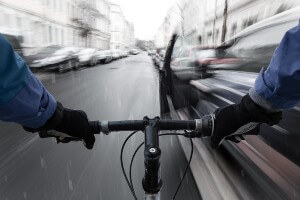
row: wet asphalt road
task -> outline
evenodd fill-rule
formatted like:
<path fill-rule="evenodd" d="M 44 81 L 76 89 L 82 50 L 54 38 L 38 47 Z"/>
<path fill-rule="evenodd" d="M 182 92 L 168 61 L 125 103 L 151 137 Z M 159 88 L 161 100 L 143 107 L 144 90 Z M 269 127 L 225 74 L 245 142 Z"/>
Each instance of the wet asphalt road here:
<path fill-rule="evenodd" d="M 37 135 L 24 132 L 20 126 L 0 122 L 0 200 L 19 200 L 23 199 L 36 200 L 102 200 L 133 199 L 121 171 L 119 156 L 121 146 L 128 133 L 114 133 L 108 136 L 104 135 L 96 135 L 96 143 L 93 150 L 86 150 L 81 143 L 58 144 L 52 139 L 40 139 Z M 92 67 L 57 75 L 49 75 L 43 76 L 43 81 L 47 89 L 65 106 L 69 108 L 85 110 L 91 120 L 113 120 L 140 119 L 146 115 L 152 117 L 160 114 L 159 95 L 158 86 L 159 82 L 157 73 L 152 65 L 150 58 L 144 53 L 119 60 L 106 65 Z M 160 144 L 162 148 L 162 175 L 164 182 L 161 199 L 170 199 L 182 175 L 187 162 L 176 137 L 161 138 Z M 201 198 L 190 172 L 184 182 L 176 199 L 192 200 Z M 142 150 L 137 155 L 134 163 L 133 174 L 134 185 L 139 199 L 143 199 L 143 193 L 141 185 L 141 180 L 144 172 Z M 125 153 L 125 165 L 127 169 L 135 147 L 139 145 L 143 138 L 143 133 L 138 133 L 129 143 Z"/>

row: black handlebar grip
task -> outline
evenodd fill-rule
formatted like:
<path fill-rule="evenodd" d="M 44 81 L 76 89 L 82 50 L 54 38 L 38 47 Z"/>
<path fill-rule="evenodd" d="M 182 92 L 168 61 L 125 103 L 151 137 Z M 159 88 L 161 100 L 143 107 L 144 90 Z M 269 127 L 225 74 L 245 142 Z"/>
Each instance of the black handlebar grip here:
<path fill-rule="evenodd" d="M 202 136 L 209 136 L 209 138 L 212 134 L 214 126 L 213 121 L 214 123 L 213 119 L 214 120 L 212 116 L 210 115 L 206 115 L 201 118 L 202 122 Z"/>
<path fill-rule="evenodd" d="M 98 121 L 89 121 L 89 127 L 90 131 L 89 132 L 93 134 L 100 134 L 101 130 L 100 122 Z"/>

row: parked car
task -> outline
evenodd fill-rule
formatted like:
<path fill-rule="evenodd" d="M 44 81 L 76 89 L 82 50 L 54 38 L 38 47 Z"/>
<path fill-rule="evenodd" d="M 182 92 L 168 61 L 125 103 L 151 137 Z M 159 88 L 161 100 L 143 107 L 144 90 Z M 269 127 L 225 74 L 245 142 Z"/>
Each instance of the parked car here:
<path fill-rule="evenodd" d="M 199 118 L 206 114 L 212 114 L 217 108 L 240 102 L 241 98 L 248 93 L 249 89 L 254 85 L 257 76 L 262 67 L 267 67 L 276 48 L 284 35 L 289 29 L 298 25 L 300 16 L 300 6 L 281 13 L 259 22 L 245 29 L 222 45 L 231 46 L 226 50 L 240 56 L 246 63 L 239 68 L 234 70 L 222 70 L 216 71 L 214 76 L 209 78 L 197 80 L 192 80 L 185 84 L 181 83 L 174 75 L 173 84 L 169 86 L 172 96 L 174 106 L 177 110 L 181 108 L 188 112 L 188 116 L 195 118 Z M 261 126 L 261 128 L 259 136 L 248 136 L 246 140 L 237 144 L 226 141 L 223 142 L 219 151 L 230 154 L 226 159 L 231 163 L 238 167 L 237 174 L 241 171 L 243 171 L 241 179 L 252 183 L 252 187 L 257 191 L 265 191 L 266 184 L 269 186 L 268 190 L 261 199 L 293 199 L 300 196 L 300 152 L 299 148 L 300 140 L 300 136 L 299 132 L 300 128 L 300 103 L 293 109 L 283 111 L 283 119 L 278 125 L 270 126 Z M 261 192 L 251 194 L 253 195 L 262 194 Z M 175 43 L 175 47 L 180 46 Z"/>
<path fill-rule="evenodd" d="M 41 67 L 35 63 L 38 63 L 38 61 L 43 59 L 49 56 L 55 52 L 63 47 L 56 45 L 51 45 L 53 46 L 49 46 L 40 48 L 36 48 L 35 51 L 37 53 L 35 53 L 31 55 L 27 56 L 27 64 L 29 64 L 30 68 L 34 71 L 39 69 Z"/>
<path fill-rule="evenodd" d="M 112 54 L 112 56 L 113 60 L 117 60 L 117 59 L 121 58 L 121 54 L 120 51 L 122 50 L 118 49 L 113 49 L 115 50 L 111 50 Z"/>
<path fill-rule="evenodd" d="M 127 50 L 123 50 L 122 52 L 121 50 L 121 57 L 124 58 L 128 56 L 129 54 Z"/>
<path fill-rule="evenodd" d="M 96 51 L 95 56 L 97 63 L 105 64 L 111 62 L 112 60 L 112 55 L 111 51 L 107 50 L 98 50 L 100 51 Z"/>
<path fill-rule="evenodd" d="M 164 59 L 165 55 L 165 51 L 164 49 L 160 49 L 158 54 L 157 52 L 154 57 L 153 55 L 153 62 L 156 67 L 158 67 L 158 69 L 162 70 L 163 66 Z"/>
<path fill-rule="evenodd" d="M 131 49 L 130 52 L 130 54 L 135 55 L 139 54 L 140 52 L 140 50 L 136 49 Z"/>
<path fill-rule="evenodd" d="M 79 64 L 77 54 L 79 50 L 78 48 L 74 47 L 64 47 L 60 48 L 60 46 L 57 50 L 57 46 L 50 46 L 52 47 L 48 47 L 44 48 L 41 55 L 47 57 L 43 57 L 40 59 L 34 60 L 30 67 L 34 69 L 34 70 L 51 71 L 55 71 L 62 72 L 73 69 L 74 68 L 78 68 Z"/>
<path fill-rule="evenodd" d="M 156 53 L 156 51 L 152 49 L 151 49 L 147 51 L 148 55 L 151 56 Z"/>
<path fill-rule="evenodd" d="M 93 66 L 97 64 L 97 59 L 96 54 L 97 50 L 92 48 L 85 48 L 87 49 L 83 49 L 79 51 L 77 55 L 78 55 L 78 58 L 80 66 L 87 66 L 85 65 Z"/>
<path fill-rule="evenodd" d="M 228 69 L 235 69 L 241 66 L 242 60 L 238 58 L 232 53 L 223 48 L 208 47 L 196 46 L 182 46 L 175 52 L 172 58 L 171 64 L 171 68 L 176 76 L 180 79 L 187 81 L 191 80 L 196 79 L 204 78 L 212 76 L 213 70 Z"/>

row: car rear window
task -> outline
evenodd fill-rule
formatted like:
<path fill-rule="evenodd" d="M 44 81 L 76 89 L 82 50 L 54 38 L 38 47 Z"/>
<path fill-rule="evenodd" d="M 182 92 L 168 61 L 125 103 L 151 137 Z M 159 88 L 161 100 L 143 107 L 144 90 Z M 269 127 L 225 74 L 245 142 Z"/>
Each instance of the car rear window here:
<path fill-rule="evenodd" d="M 218 58 L 232 58 L 236 57 L 232 52 L 221 49 L 220 49 L 216 50 L 217 59 Z"/>
<path fill-rule="evenodd" d="M 16 36 L 13 36 L 4 34 L 4 37 L 9 41 L 13 48 L 14 49 L 21 49 L 21 46 Z"/>

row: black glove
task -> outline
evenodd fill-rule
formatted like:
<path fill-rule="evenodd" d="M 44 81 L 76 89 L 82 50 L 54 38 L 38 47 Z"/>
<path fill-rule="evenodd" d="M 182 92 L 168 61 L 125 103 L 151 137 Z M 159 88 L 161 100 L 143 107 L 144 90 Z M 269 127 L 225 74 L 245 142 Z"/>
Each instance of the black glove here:
<path fill-rule="evenodd" d="M 239 142 L 240 140 L 244 139 L 243 135 L 251 135 L 259 133 L 259 128 L 262 123 L 265 123 L 271 126 L 279 123 L 282 118 L 282 112 L 269 113 L 264 109 L 258 105 L 251 99 L 249 95 L 247 95 L 242 98 L 242 100 L 239 104 L 235 104 L 222 108 L 217 109 L 214 114 L 213 118 L 211 140 L 211 144 L 213 148 L 218 147 L 222 142 L 225 139 L 231 140 L 235 142 Z"/>
<path fill-rule="evenodd" d="M 49 137 L 48 131 L 53 130 L 67 134 L 67 136 L 71 136 L 70 138 L 66 137 L 60 140 L 61 137 L 57 137 L 57 141 L 63 142 L 65 143 L 71 141 L 82 140 L 87 149 L 92 149 L 95 142 L 95 136 L 91 133 L 89 124 L 87 116 L 85 112 L 80 110 L 74 110 L 68 109 L 63 107 L 58 101 L 56 110 L 53 116 L 47 121 L 45 125 L 37 129 L 32 129 L 27 127 L 23 127 L 26 131 L 33 132 L 39 132 L 41 137 Z"/>

